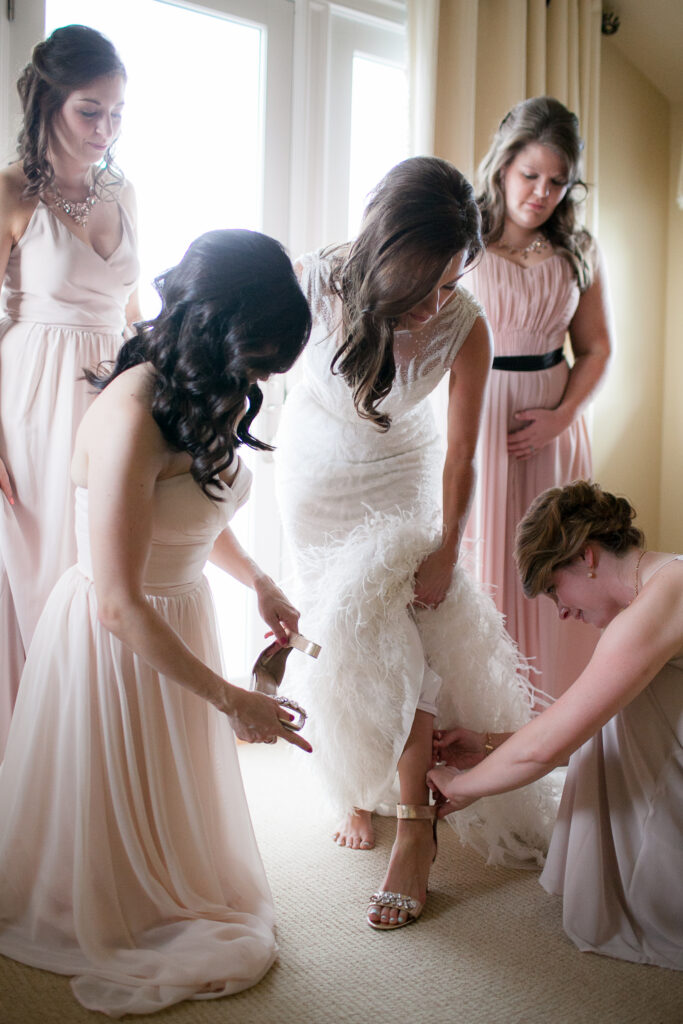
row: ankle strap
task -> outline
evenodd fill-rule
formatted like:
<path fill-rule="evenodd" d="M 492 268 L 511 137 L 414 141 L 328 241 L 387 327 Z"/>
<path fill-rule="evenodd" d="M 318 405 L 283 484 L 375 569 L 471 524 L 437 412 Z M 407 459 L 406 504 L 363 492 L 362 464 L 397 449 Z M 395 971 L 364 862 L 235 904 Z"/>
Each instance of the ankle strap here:
<path fill-rule="evenodd" d="M 437 811 L 436 805 L 396 804 L 396 815 L 397 819 L 428 819 L 432 820 L 435 818 Z"/>
<path fill-rule="evenodd" d="M 310 641 L 296 632 L 290 631 L 288 634 L 288 645 L 314 658 L 317 658 L 321 649 L 320 645 Z"/>

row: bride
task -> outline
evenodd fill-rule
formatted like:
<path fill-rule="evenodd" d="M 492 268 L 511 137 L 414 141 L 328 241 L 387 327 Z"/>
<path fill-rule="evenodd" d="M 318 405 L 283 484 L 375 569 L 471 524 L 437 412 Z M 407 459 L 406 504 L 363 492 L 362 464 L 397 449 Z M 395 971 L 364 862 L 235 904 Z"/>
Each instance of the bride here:
<path fill-rule="evenodd" d="M 317 766 L 342 821 L 333 835 L 338 844 L 357 851 L 374 847 L 371 811 L 382 803 L 398 772 L 400 793 L 396 839 L 382 887 L 372 896 L 366 921 L 374 928 L 396 928 L 414 921 L 422 911 L 435 845 L 434 815 L 424 777 L 431 766 L 432 734 L 437 709 L 446 700 L 449 720 L 468 693 L 478 702 L 493 687 L 492 704 L 505 720 L 527 721 L 530 706 L 516 667 L 516 657 L 490 601 L 455 567 L 474 485 L 474 460 L 484 392 L 493 355 L 489 327 L 478 304 L 459 283 L 480 253 L 479 214 L 470 184 L 451 164 L 437 158 L 417 157 L 396 165 L 377 186 L 366 208 L 357 240 L 302 257 L 295 266 L 313 315 L 313 333 L 303 359 L 303 377 L 286 400 L 276 453 L 281 512 L 299 578 L 299 601 L 307 632 L 322 644 L 323 654 L 297 683 L 296 696 L 307 707 Z M 445 374 L 450 378 L 445 462 L 428 396 Z"/>

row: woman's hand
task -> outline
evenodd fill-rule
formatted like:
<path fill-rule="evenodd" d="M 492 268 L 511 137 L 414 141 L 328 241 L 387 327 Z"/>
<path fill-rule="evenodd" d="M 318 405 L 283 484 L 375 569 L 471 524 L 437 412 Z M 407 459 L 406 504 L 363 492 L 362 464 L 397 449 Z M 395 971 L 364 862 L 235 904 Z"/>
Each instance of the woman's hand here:
<path fill-rule="evenodd" d="M 254 583 L 254 587 L 257 597 L 259 613 L 264 622 L 268 625 L 276 639 L 283 644 L 287 644 L 288 632 L 298 632 L 298 626 L 300 614 L 270 577 L 262 575 Z"/>
<path fill-rule="evenodd" d="M 455 811 L 463 809 L 473 802 L 471 798 L 459 795 L 457 783 L 460 773 L 457 769 L 449 766 L 433 767 L 427 774 L 427 780 L 430 790 L 435 794 L 438 807 L 438 817 L 442 818 Z"/>
<path fill-rule="evenodd" d="M 563 432 L 570 424 L 565 414 L 558 409 L 552 410 L 542 408 L 525 410 L 515 413 L 515 419 L 526 424 L 521 429 L 508 433 L 507 441 L 508 453 L 519 461 L 529 459 Z"/>
<path fill-rule="evenodd" d="M 216 705 L 226 714 L 237 737 L 248 743 L 272 743 L 282 738 L 308 752 L 312 751 L 310 744 L 297 733 L 287 729 L 283 723 L 293 721 L 294 715 L 266 695 L 255 692 L 249 692 L 238 687 L 230 686 L 224 706 Z"/>
<path fill-rule="evenodd" d="M 14 498 L 9 474 L 3 461 L 0 458 L 0 490 L 5 496 L 12 506 L 14 503 Z"/>
<path fill-rule="evenodd" d="M 430 608 L 436 608 L 445 598 L 451 583 L 454 566 L 454 556 L 451 551 L 441 547 L 426 557 L 416 571 L 413 603 L 418 606 Z"/>
<path fill-rule="evenodd" d="M 435 731 L 433 739 L 433 758 L 435 764 L 440 761 L 459 770 L 465 770 L 473 767 L 480 763 L 486 755 L 486 733 L 479 733 L 463 728 L 457 728 L 446 731 Z"/>

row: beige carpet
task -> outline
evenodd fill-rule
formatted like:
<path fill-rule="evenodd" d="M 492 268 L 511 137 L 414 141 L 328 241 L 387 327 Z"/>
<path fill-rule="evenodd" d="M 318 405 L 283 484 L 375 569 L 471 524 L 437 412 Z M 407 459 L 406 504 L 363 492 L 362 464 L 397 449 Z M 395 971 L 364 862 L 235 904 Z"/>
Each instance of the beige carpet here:
<path fill-rule="evenodd" d="M 276 747 L 241 747 L 243 770 L 258 837 L 278 910 L 280 959 L 259 986 L 225 999 L 180 1004 L 153 1017 L 167 1024 L 428 1024 L 683 1024 L 683 973 L 625 963 L 577 951 L 562 932 L 560 900 L 544 893 L 535 874 L 486 867 L 477 855 L 460 847 L 448 825 L 440 825 L 440 844 L 427 907 L 420 922 L 395 933 L 375 933 L 364 924 L 365 897 L 379 885 L 393 835 L 394 821 L 380 818 L 378 849 L 363 853 L 337 849 L 328 837 L 333 823 L 317 814 L 311 788 L 294 772 L 281 743 Z M 73 999 L 66 979 L 0 959 L 0 1024 L 78 1024 L 107 1019 L 82 1009 Z"/>

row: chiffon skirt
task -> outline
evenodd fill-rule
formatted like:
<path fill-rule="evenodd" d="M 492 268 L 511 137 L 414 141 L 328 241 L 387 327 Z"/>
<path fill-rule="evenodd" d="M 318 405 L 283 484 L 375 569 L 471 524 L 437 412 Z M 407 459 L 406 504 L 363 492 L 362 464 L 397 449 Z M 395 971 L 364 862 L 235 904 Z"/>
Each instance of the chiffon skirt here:
<path fill-rule="evenodd" d="M 566 932 L 579 949 L 627 960 L 683 970 L 683 658 L 666 664 L 652 683 L 572 756 L 557 822 L 541 883 L 549 892 L 563 894 L 563 923 Z"/>
<path fill-rule="evenodd" d="M 74 489 L 69 475 L 74 438 L 81 419 L 94 398 L 94 391 L 82 378 L 84 367 L 94 367 L 102 360 L 114 359 L 122 341 L 121 334 L 79 328 L 6 320 L 0 321 L 0 454 L 11 477 L 15 501 L 13 506 L 0 494 L 0 742 L 1 760 L 26 653 L 42 609 L 59 576 L 76 561 L 74 530 Z"/>
<path fill-rule="evenodd" d="M 206 702 L 158 673 L 99 625 L 93 583 L 75 566 L 63 575 L 47 603 L 28 656 L 0 778 L 0 952 L 26 964 L 73 976 L 73 990 L 81 1004 L 115 1017 L 128 1013 L 149 1013 L 186 998 L 212 998 L 239 991 L 257 982 L 271 966 L 276 952 L 272 901 L 254 838 L 239 771 L 233 734 L 226 718 Z M 148 600 L 202 660 L 220 672 L 214 614 L 207 583 L 202 581 L 148 596 Z"/>
<path fill-rule="evenodd" d="M 549 487 L 562 486 L 578 478 L 591 478 L 591 456 L 586 424 L 582 417 L 529 459 L 519 461 L 509 456 L 507 450 L 507 431 L 519 429 L 521 423 L 513 418 L 518 410 L 532 408 L 555 408 L 559 403 L 567 384 L 568 366 L 563 362 L 550 369 L 535 372 L 493 371 L 486 401 L 478 450 L 479 482 L 466 532 L 466 547 L 471 548 L 476 577 L 489 589 L 500 612 L 505 616 L 506 628 L 530 663 L 532 684 L 555 698 L 561 695 L 586 667 L 600 635 L 594 627 L 574 620 L 560 622 L 554 603 L 542 598 L 530 600 L 524 596 L 513 556 L 517 526 L 534 499 Z"/>

